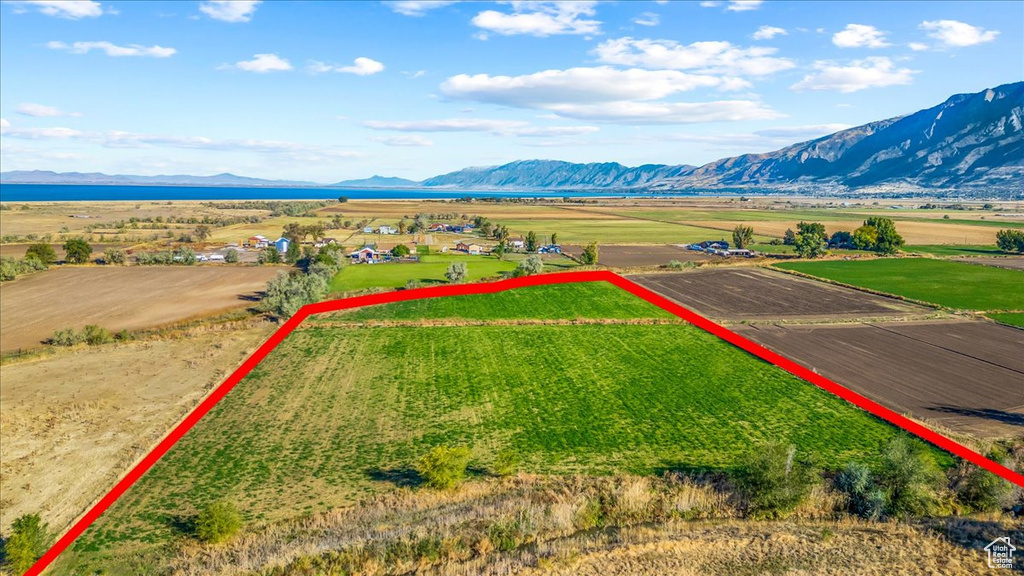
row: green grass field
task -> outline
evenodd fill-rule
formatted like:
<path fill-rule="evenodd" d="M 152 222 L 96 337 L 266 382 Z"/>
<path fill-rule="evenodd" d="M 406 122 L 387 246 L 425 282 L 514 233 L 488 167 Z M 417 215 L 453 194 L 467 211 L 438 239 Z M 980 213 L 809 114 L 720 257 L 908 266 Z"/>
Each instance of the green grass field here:
<path fill-rule="evenodd" d="M 688 324 L 338 328 L 311 323 L 295 331 L 82 536 L 58 567 L 60 573 L 146 574 L 165 561 L 197 507 L 221 497 L 236 502 L 248 522 L 281 520 L 351 504 L 368 495 L 414 480 L 411 466 L 432 447 L 443 444 L 471 446 L 474 469 L 486 469 L 500 450 L 511 449 L 520 454 L 523 469 L 530 472 L 607 474 L 622 471 L 653 475 L 667 469 L 729 469 L 758 442 L 783 439 L 817 455 L 826 466 L 838 467 L 853 459 L 871 463 L 895 429 L 839 399 L 749 355 Z M 523 289 L 524 297 L 503 294 L 455 299 L 446 307 L 427 306 L 430 316 L 499 317 L 509 305 L 524 314 L 531 301 L 541 315 L 554 315 L 558 303 L 590 296 L 601 302 L 597 314 L 644 317 L 657 315 L 645 302 L 621 307 L 625 294 L 609 286 L 585 285 Z M 368 316 L 413 319 L 420 311 L 411 302 L 368 309 Z"/>
<path fill-rule="evenodd" d="M 1024 312 L 1008 312 L 1004 313 L 988 313 L 986 316 L 1003 323 L 1024 328 Z"/>
<path fill-rule="evenodd" d="M 1024 310 L 1024 272 L 994 267 L 975 265 L 951 261 L 919 258 L 893 258 L 857 261 L 813 261 L 780 263 L 775 266 L 849 284 L 957 309 L 985 311 L 1005 311 Z"/>
<path fill-rule="evenodd" d="M 983 245 L 915 245 L 913 246 L 906 246 L 902 249 L 907 252 L 939 256 L 997 256 L 1005 254 L 995 246 Z"/>
<path fill-rule="evenodd" d="M 330 287 L 331 292 L 340 293 L 365 289 L 373 287 L 390 288 L 404 287 L 411 279 L 427 284 L 446 283 L 445 273 L 449 265 L 454 262 L 466 262 L 469 282 L 495 276 L 514 269 L 522 255 L 510 255 L 503 260 L 490 256 L 475 256 L 460 254 L 432 254 L 421 257 L 420 263 L 359 264 L 346 266 L 332 280 Z M 551 272 L 569 269 L 576 265 L 566 257 L 551 261 L 545 260 L 545 271 Z"/>

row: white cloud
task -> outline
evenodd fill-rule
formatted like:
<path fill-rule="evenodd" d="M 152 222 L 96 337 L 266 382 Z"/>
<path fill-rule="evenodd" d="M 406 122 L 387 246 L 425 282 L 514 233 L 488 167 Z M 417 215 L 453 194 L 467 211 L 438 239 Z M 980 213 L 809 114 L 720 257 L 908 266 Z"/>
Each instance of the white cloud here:
<path fill-rule="evenodd" d="M 242 23 L 250 21 L 258 6 L 262 0 L 207 0 L 200 3 L 199 10 L 211 18 L 220 21 L 232 23 Z"/>
<path fill-rule="evenodd" d="M 83 18 L 97 17 L 103 14 L 104 10 L 99 2 L 88 0 L 81 1 L 67 0 L 22 0 L 9 3 L 15 6 L 16 11 L 23 12 L 30 8 L 34 8 L 43 15 L 75 20 Z"/>
<path fill-rule="evenodd" d="M 425 15 L 430 10 L 444 7 L 455 3 L 454 1 L 448 0 L 404 0 L 398 1 L 383 2 L 393 11 L 403 15 L 417 17 Z"/>
<path fill-rule="evenodd" d="M 763 4 L 763 0 L 730 0 L 727 2 L 712 0 L 707 0 L 700 2 L 700 7 L 711 8 L 718 7 L 724 4 L 726 5 L 726 10 L 736 12 L 756 10 Z"/>
<path fill-rule="evenodd" d="M 602 62 L 626 66 L 639 66 L 656 69 L 693 70 L 703 73 L 761 76 L 793 68 L 795 64 L 791 60 L 773 56 L 778 50 L 770 47 L 759 47 L 741 48 L 724 41 L 696 42 L 685 46 L 670 40 L 635 39 L 626 37 L 603 42 L 595 49 L 595 53 Z"/>
<path fill-rule="evenodd" d="M 792 90 L 800 91 L 807 90 L 832 90 L 844 93 L 849 93 L 871 88 L 910 84 L 916 71 L 905 68 L 896 68 L 894 63 L 888 57 L 873 57 L 853 61 L 846 67 L 830 61 L 816 61 L 813 66 L 818 72 L 806 76 L 799 82 L 791 86 Z"/>
<path fill-rule="evenodd" d="M 589 68 L 585 67 L 544 71 L 522 76 L 491 76 L 486 74 L 470 75 L 462 74 L 448 78 L 441 86 L 441 92 L 451 98 L 530 108 L 545 108 L 550 105 L 564 102 L 585 103 L 608 102 L 622 100 L 652 100 L 703 87 L 713 88 L 722 84 L 722 79 L 713 76 L 692 74 L 671 70 L 618 69 L 603 66 Z"/>
<path fill-rule="evenodd" d="M 452 118 L 448 119 L 419 121 L 368 121 L 363 123 L 364 126 L 376 130 L 388 130 L 392 131 L 433 133 L 442 132 L 484 132 L 499 136 L 540 137 L 583 135 L 595 132 L 600 129 L 592 126 L 536 126 L 524 121 L 481 119 Z"/>
<path fill-rule="evenodd" d="M 751 100 L 724 100 L 704 102 L 655 102 L 621 101 L 592 104 L 560 104 L 546 107 L 560 116 L 582 120 L 608 122 L 626 124 L 681 124 L 711 122 L 761 120 L 780 118 L 781 114 L 757 101 Z"/>
<path fill-rule="evenodd" d="M 311 61 L 306 70 L 315 74 L 331 72 L 356 74 L 362 76 L 372 75 L 382 71 L 386 68 L 382 63 L 366 57 L 360 57 L 355 59 L 353 65 L 347 66 L 326 63 L 318 61 Z M 423 75 L 419 72 L 409 75 L 414 78 Z"/>
<path fill-rule="evenodd" d="M 512 13 L 508 13 L 491 10 L 486 10 L 479 13 L 472 19 L 472 24 L 486 31 L 503 35 L 516 35 L 523 34 L 543 37 L 552 35 L 571 34 L 583 35 L 600 34 L 600 21 L 582 18 L 594 15 L 596 2 L 588 1 L 537 2 L 525 1 L 511 1 Z"/>
<path fill-rule="evenodd" d="M 833 35 L 832 40 L 833 44 L 839 47 L 846 48 L 855 48 L 859 47 L 878 48 L 889 46 L 885 38 L 885 34 L 881 31 L 870 25 L 853 24 L 848 24 L 844 30 Z"/>
<path fill-rule="evenodd" d="M 429 147 L 434 145 L 433 141 L 425 137 L 412 134 L 414 135 L 405 135 L 378 137 L 372 137 L 371 140 L 379 142 L 388 146 L 407 147 Z"/>
<path fill-rule="evenodd" d="M 5 131 L 11 127 L 11 125 L 9 121 L 8 121 L 4 118 L 0 117 L 0 131 Z"/>
<path fill-rule="evenodd" d="M 174 55 L 177 51 L 173 48 L 156 45 L 152 46 L 145 46 L 137 44 L 132 44 L 125 46 L 119 46 L 107 41 L 74 42 L 70 45 L 59 41 L 51 41 L 46 45 L 49 49 L 66 51 L 72 54 L 85 54 L 93 50 L 103 51 L 110 57 L 150 57 L 165 58 Z"/>
<path fill-rule="evenodd" d="M 412 79 L 414 79 L 422 77 L 426 74 L 426 70 L 418 70 L 414 72 L 404 71 L 403 70 L 402 74 Z"/>
<path fill-rule="evenodd" d="M 929 49 L 928 45 L 924 43 L 914 42 L 910 42 L 907 46 L 914 51 L 924 51 Z"/>
<path fill-rule="evenodd" d="M 631 20 L 638 25 L 652 27 L 660 24 L 660 17 L 658 14 L 650 12 L 645 12 Z"/>
<path fill-rule="evenodd" d="M 757 31 L 753 33 L 752 38 L 756 40 L 769 40 L 780 35 L 788 35 L 788 33 L 785 29 L 778 27 L 765 25 L 760 27 Z"/>
<path fill-rule="evenodd" d="M 928 31 L 928 36 L 937 40 L 947 47 L 965 47 L 992 41 L 996 39 L 1000 32 L 993 30 L 988 30 L 955 20 L 940 20 L 936 21 L 923 21 L 919 27 Z"/>
<path fill-rule="evenodd" d="M 16 112 L 22 115 L 36 117 L 49 117 L 72 116 L 81 116 L 81 114 L 65 112 L 55 107 L 33 103 L 22 103 L 16 108 Z"/>
<path fill-rule="evenodd" d="M 351 158 L 364 156 L 360 152 L 337 148 L 281 141 L 250 139 L 215 139 L 199 136 L 177 136 L 144 134 L 121 131 L 87 132 L 65 127 L 15 127 L 5 120 L 0 126 L 0 131 L 5 137 L 34 140 L 76 140 L 96 144 L 110 148 L 140 149 L 145 148 L 162 147 L 219 151 L 249 151 L 267 154 L 283 155 L 290 158 L 299 159 Z"/>
<path fill-rule="evenodd" d="M 252 60 L 244 61 L 240 61 L 234 64 L 225 64 L 218 67 L 218 69 L 236 69 L 249 72 L 264 73 L 275 71 L 287 71 L 292 69 L 292 66 L 288 60 L 281 58 L 275 54 L 255 54 Z"/>

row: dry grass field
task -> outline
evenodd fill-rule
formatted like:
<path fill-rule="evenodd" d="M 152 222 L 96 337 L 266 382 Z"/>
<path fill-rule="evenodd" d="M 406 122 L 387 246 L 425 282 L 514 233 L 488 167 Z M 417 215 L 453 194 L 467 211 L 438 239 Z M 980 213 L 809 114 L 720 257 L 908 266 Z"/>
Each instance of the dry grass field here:
<path fill-rule="evenodd" d="M 67 350 L 45 358 L 8 363 L 0 367 L 0 442 L 3 446 L 0 471 L 0 523 L 6 530 L 13 518 L 25 513 L 40 512 L 53 529 L 62 529 L 105 491 L 210 389 L 235 368 L 270 332 L 268 324 L 229 332 L 205 333 L 201 330 L 178 340 L 144 341 Z"/>
<path fill-rule="evenodd" d="M 71 327 L 79 329 L 88 324 L 98 324 L 111 331 L 152 327 L 252 304 L 250 299 L 263 289 L 268 281 L 285 268 L 278 267 L 144 267 L 128 266 L 124 267 L 64 267 L 26 276 L 0 285 L 0 351 L 5 352 L 38 346 L 56 330 Z"/>

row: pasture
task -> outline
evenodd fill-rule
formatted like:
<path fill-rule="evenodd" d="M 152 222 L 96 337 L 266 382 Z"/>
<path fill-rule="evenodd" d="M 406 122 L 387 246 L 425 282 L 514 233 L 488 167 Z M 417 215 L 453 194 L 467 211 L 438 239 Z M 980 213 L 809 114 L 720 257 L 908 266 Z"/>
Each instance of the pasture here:
<path fill-rule="evenodd" d="M 0 351 L 5 352 L 38 346 L 58 329 L 71 328 L 79 329 L 88 324 L 97 324 L 111 331 L 147 328 L 251 305 L 269 280 L 286 269 L 281 267 L 227 266 L 121 266 L 87 267 L 62 267 L 26 276 L 4 284 L 0 308 L 3 322 L 0 326 Z"/>
<path fill-rule="evenodd" d="M 966 264 L 954 261 L 918 258 L 889 258 L 856 261 L 829 260 L 825 261 L 787 262 L 774 265 L 779 268 L 792 270 L 851 285 L 888 293 L 935 304 L 949 308 L 982 311 L 1024 311 L 1024 271 Z"/>
<path fill-rule="evenodd" d="M 346 506 L 372 494 L 417 482 L 410 466 L 432 447 L 441 444 L 470 446 L 475 470 L 490 467 L 498 451 L 510 449 L 519 454 L 524 471 L 553 474 L 659 473 L 667 469 L 729 470 L 757 442 L 782 439 L 819 456 L 825 465 L 839 467 L 851 459 L 872 462 L 879 447 L 897 430 L 827 393 L 753 357 L 688 324 L 456 326 L 338 328 L 310 322 L 296 330 L 200 422 L 78 541 L 59 569 L 114 574 L 151 571 L 198 506 L 223 497 L 236 501 L 247 521 L 277 521 Z M 493 295 L 455 305 L 491 318 L 505 301 L 486 302 Z M 545 294 L 532 292 L 535 301 L 579 295 L 552 285 Z M 391 318 L 416 312 L 395 304 L 372 311 Z M 633 313 L 644 317 L 652 312 L 641 305 Z"/>
<path fill-rule="evenodd" d="M 417 281 L 423 284 L 433 284 L 446 283 L 445 273 L 451 263 L 462 262 L 467 266 L 467 281 L 476 281 L 484 278 L 497 277 L 502 273 L 512 271 L 524 256 L 520 254 L 509 254 L 503 261 L 494 256 L 470 255 L 458 253 L 422 255 L 419 262 L 396 262 L 377 264 L 362 264 L 346 266 L 334 277 L 330 285 L 331 292 L 342 293 L 371 288 L 394 288 L 403 287 L 410 281 Z M 544 259 L 545 271 L 560 271 L 574 266 L 573 262 L 566 258 Z"/>

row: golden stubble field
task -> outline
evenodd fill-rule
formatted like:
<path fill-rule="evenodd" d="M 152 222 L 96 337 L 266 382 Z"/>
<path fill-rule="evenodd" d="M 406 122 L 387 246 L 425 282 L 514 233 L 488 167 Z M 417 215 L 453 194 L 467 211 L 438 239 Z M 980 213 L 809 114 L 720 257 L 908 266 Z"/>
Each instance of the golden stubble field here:
<path fill-rule="evenodd" d="M 146 328 L 252 305 L 252 298 L 265 288 L 266 283 L 286 268 L 275 266 L 185 266 L 111 267 L 84 266 L 59 268 L 26 276 L 0 285 L 0 352 L 37 347 L 56 330 L 70 327 L 79 329 L 88 324 L 97 324 L 112 331 Z"/>
<path fill-rule="evenodd" d="M 6 529 L 14 518 L 26 513 L 39 512 L 54 530 L 62 530 L 116 482 L 119 477 L 267 337 L 273 328 L 269 324 L 259 323 L 248 328 L 226 332 L 205 332 L 202 328 L 175 340 L 143 341 L 66 350 L 44 358 L 7 363 L 0 368 L 0 441 L 3 447 L 0 465 L 0 525 Z"/>

